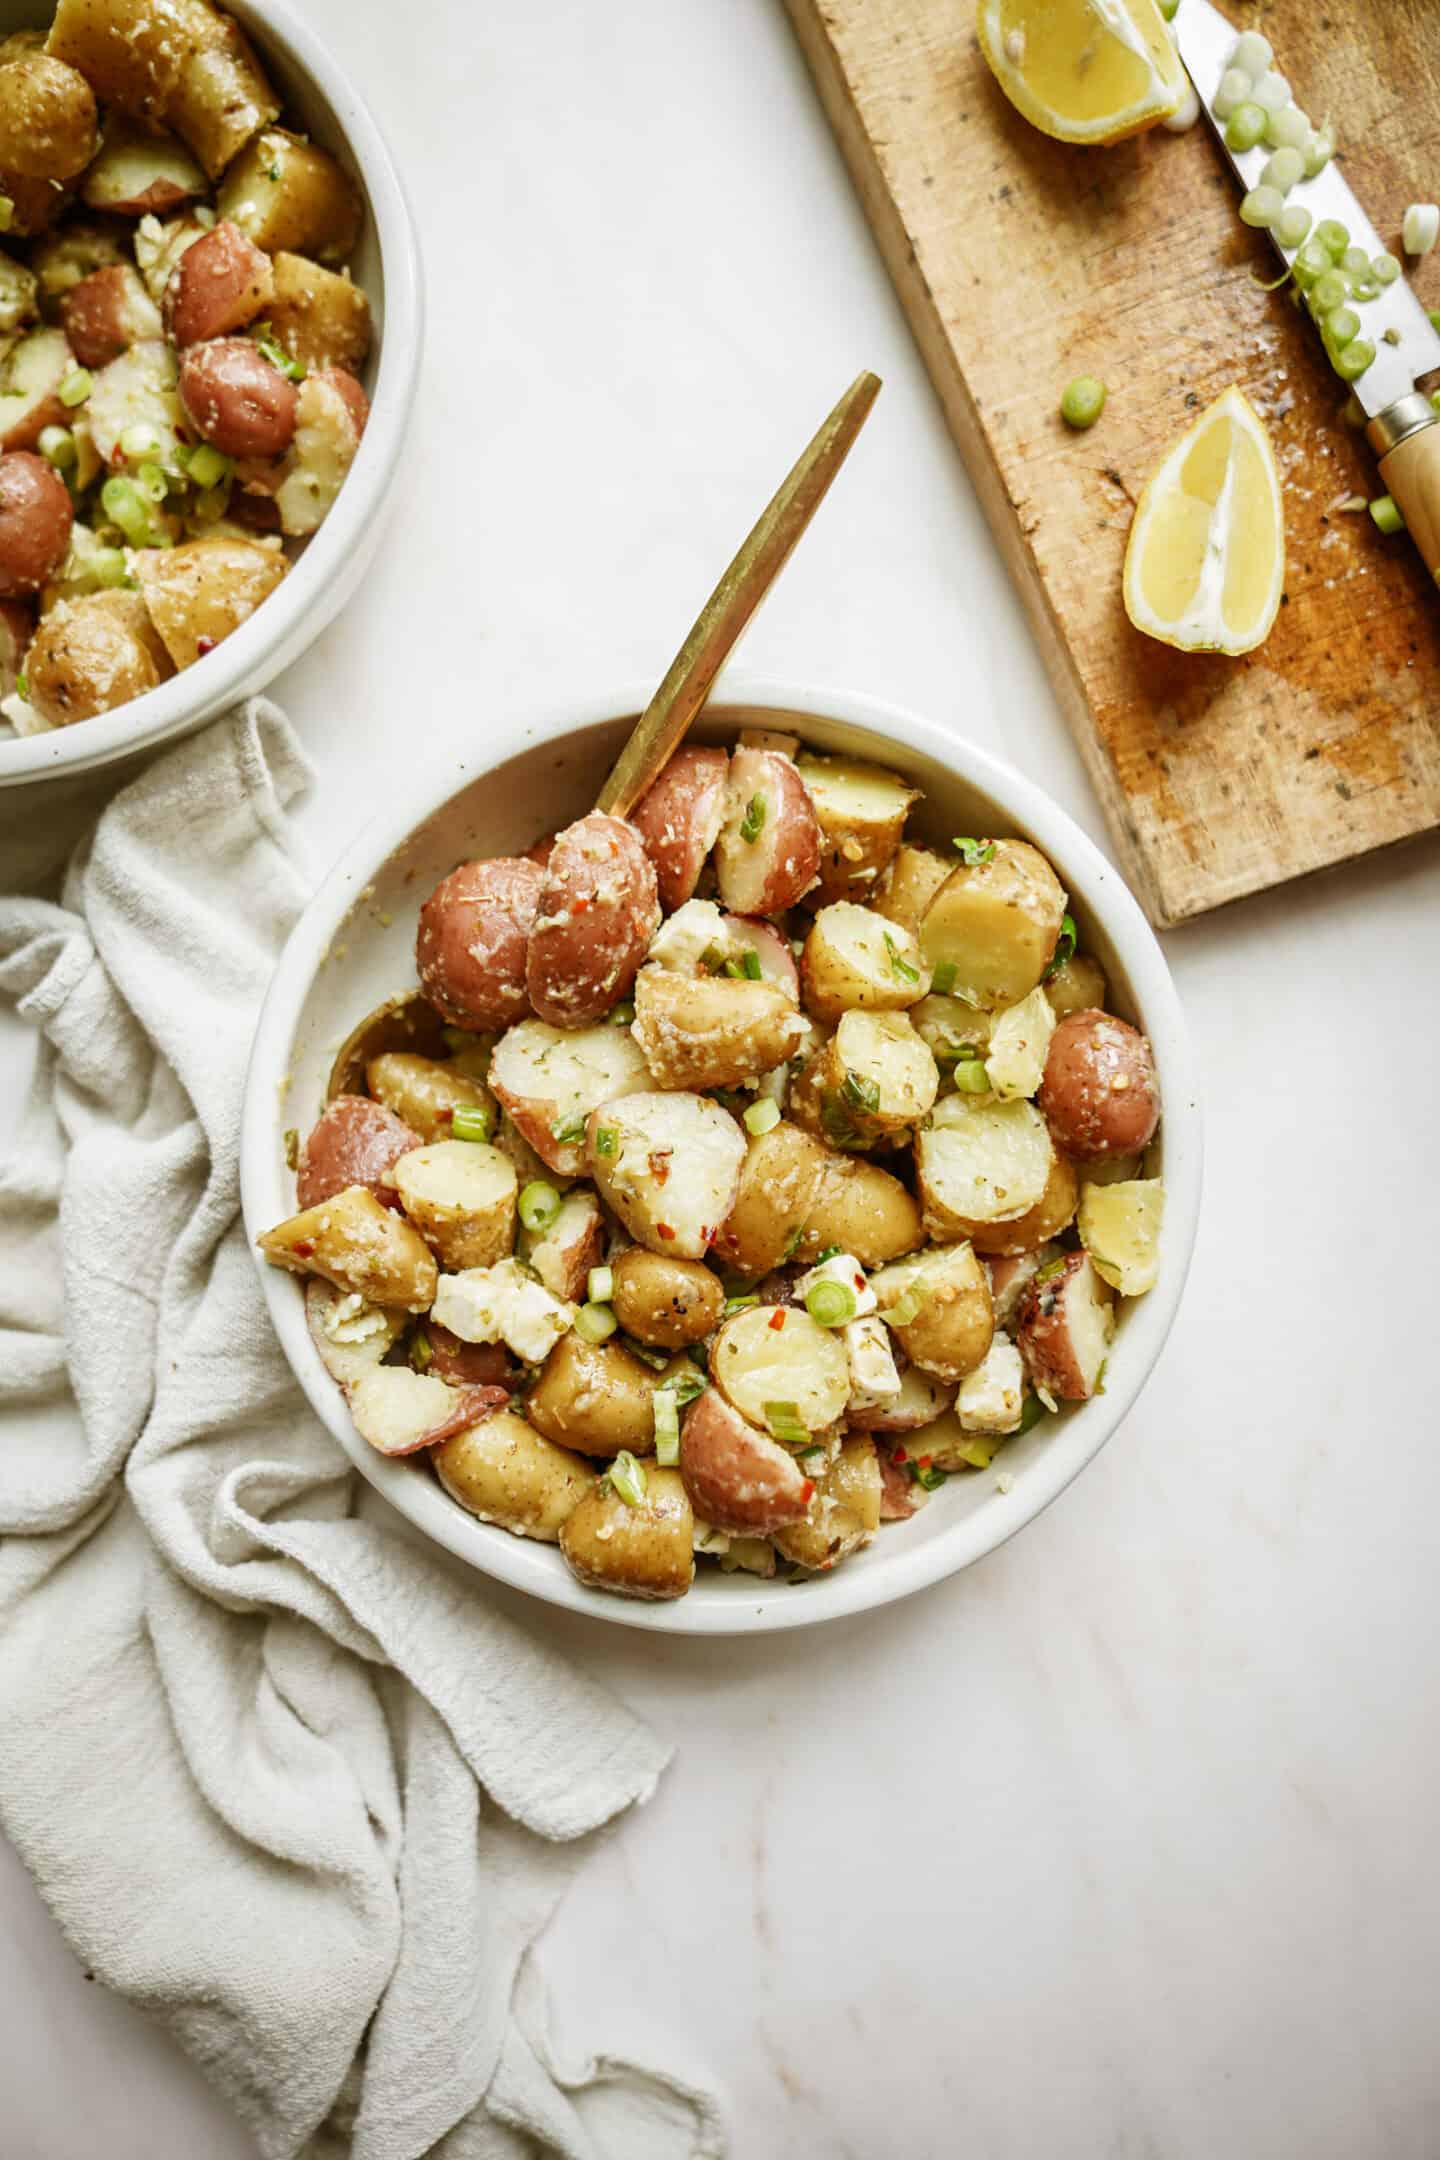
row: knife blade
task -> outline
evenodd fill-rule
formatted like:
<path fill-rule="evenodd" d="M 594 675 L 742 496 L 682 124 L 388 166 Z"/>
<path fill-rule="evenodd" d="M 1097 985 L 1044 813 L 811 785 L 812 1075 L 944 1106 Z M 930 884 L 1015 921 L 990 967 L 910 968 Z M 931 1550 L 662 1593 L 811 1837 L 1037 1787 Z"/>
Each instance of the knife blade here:
<path fill-rule="evenodd" d="M 1358 304 L 1363 336 L 1374 343 L 1376 358 L 1350 387 L 1372 422 L 1411 395 L 1418 376 L 1440 367 L 1440 337 L 1404 276 L 1382 289 L 1377 299 Z M 1237 154 L 1224 140 L 1224 125 L 1214 118 L 1211 105 L 1239 33 L 1210 0 L 1181 0 L 1171 26 L 1206 119 L 1235 175 L 1246 190 L 1258 185 L 1271 149 L 1263 145 Z M 1286 196 L 1287 205 L 1296 203 L 1311 212 L 1313 223 L 1332 218 L 1348 228 L 1352 243 L 1373 256 L 1385 248 L 1356 196 L 1332 159 L 1314 179 L 1300 181 Z M 1421 423 L 1417 408 L 1402 432 L 1387 426 L 1382 439 L 1372 436 L 1376 449 L 1387 449 Z M 1283 262 L 1290 263 L 1297 249 L 1285 250 L 1271 232 L 1270 237 Z"/>

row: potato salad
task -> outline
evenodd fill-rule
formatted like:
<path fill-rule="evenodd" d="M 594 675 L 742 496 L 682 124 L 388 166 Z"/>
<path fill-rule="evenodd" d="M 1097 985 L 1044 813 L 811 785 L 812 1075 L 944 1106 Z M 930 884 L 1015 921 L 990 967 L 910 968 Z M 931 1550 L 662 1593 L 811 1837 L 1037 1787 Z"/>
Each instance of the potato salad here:
<path fill-rule="evenodd" d="M 1163 1181 L 1151 1171 L 1161 1102 L 1148 1038 L 1108 1007 L 1105 973 L 1083 944 L 1056 869 L 1032 844 L 1013 835 L 931 835 L 917 791 L 898 773 L 760 733 L 679 750 L 628 821 L 593 812 L 519 856 L 458 864 L 423 902 L 415 945 L 418 985 L 362 1020 L 337 1060 L 327 1104 L 308 1136 L 288 1135 L 298 1211 L 259 1239 L 269 1262 L 303 1276 L 312 1341 L 367 1443 L 435 1478 L 457 1505 L 503 1530 L 556 1544 L 581 1583 L 628 1597 L 671 1600 L 689 1591 L 698 1564 L 800 1580 L 830 1570 L 926 1505 L 950 1480 L 988 1470 L 1007 1440 L 1101 1390 L 1119 1305 L 1151 1288 L 1160 1263 Z"/>
<path fill-rule="evenodd" d="M 24 736 L 83 721 L 129 702 L 205 656 L 258 608 L 287 573 L 286 542 L 302 542 L 324 521 L 355 458 L 369 413 L 359 376 L 372 340 L 369 303 L 344 266 L 361 230 L 361 192 L 334 156 L 287 125 L 260 59 L 233 21 L 204 0 L 60 0 L 48 31 L 17 30 L 0 43 L 0 720 Z"/>

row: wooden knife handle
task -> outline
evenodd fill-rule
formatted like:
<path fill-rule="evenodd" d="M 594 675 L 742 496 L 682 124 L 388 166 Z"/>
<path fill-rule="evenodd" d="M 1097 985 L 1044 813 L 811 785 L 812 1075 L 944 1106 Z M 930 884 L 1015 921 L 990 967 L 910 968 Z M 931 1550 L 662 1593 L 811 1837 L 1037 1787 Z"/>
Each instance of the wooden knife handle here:
<path fill-rule="evenodd" d="M 1380 460 L 1379 470 L 1387 489 L 1405 518 L 1408 531 L 1433 579 L 1440 580 L 1440 422 L 1422 427 L 1404 438 Z"/>

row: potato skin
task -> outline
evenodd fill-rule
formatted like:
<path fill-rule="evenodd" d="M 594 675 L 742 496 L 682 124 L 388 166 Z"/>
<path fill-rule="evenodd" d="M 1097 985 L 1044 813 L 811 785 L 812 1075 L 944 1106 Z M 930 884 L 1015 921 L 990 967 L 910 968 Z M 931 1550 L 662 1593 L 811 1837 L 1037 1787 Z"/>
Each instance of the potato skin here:
<path fill-rule="evenodd" d="M 723 1287 L 716 1276 L 703 1262 L 671 1258 L 634 1245 L 619 1255 L 611 1265 L 614 1277 L 613 1308 L 622 1328 L 645 1346 L 679 1350 L 702 1340 L 720 1324 L 725 1302 Z"/>
<path fill-rule="evenodd" d="M 21 37 L 9 37 L 0 48 L 0 165 L 19 178 L 38 183 L 64 183 L 76 177 L 94 157 L 99 141 L 96 99 L 84 75 Z"/>
<path fill-rule="evenodd" d="M 271 459 L 284 454 L 295 434 L 299 394 L 296 387 L 261 352 L 250 338 L 213 337 L 189 347 L 180 366 L 179 394 L 187 416 L 203 439 L 227 457 Z"/>
<path fill-rule="evenodd" d="M 806 938 L 799 965 L 804 1009 L 818 1019 L 836 1023 L 849 1009 L 901 1011 L 920 1002 L 929 992 L 930 977 L 912 937 L 874 910 L 855 902 L 833 902 L 819 912 Z M 881 947 L 872 970 L 858 963 L 849 943 L 857 931 Z M 894 961 L 909 969 L 909 975 L 897 971 Z M 894 956 L 882 942 L 888 937 Z"/>
<path fill-rule="evenodd" d="M 1040 1200 L 1023 1216 L 1009 1220 L 972 1223 L 961 1217 L 950 1217 L 946 1235 L 966 1237 L 981 1254 L 1009 1257 L 1023 1255 L 1053 1240 L 1074 1219 L 1079 1200 L 1079 1182 L 1074 1168 L 1066 1156 L 1056 1149 L 1053 1153 L 1048 1180 Z"/>
<path fill-rule="evenodd" d="M 655 1601 L 678 1598 L 687 1592 L 694 1578 L 694 1514 L 679 1471 L 645 1464 L 646 1491 L 639 1506 L 630 1505 L 601 1481 L 579 1502 L 562 1527 L 559 1540 L 562 1553 L 578 1579 L 587 1586 L 625 1596 Z"/>
<path fill-rule="evenodd" d="M 704 863 L 717 838 L 724 815 L 729 753 L 720 746 L 682 745 L 632 813 L 632 821 L 655 869 L 660 906 L 670 915 L 693 896 Z"/>
<path fill-rule="evenodd" d="M 291 1272 L 319 1275 L 342 1289 L 359 1294 L 372 1303 L 418 1312 L 429 1310 L 439 1281 L 435 1261 L 411 1224 L 382 1205 L 368 1187 L 356 1185 L 264 1232 L 257 1242 L 268 1262 Z"/>
<path fill-rule="evenodd" d="M 77 362 L 89 369 L 102 369 L 134 343 L 161 335 L 161 319 L 135 270 L 127 265 L 110 265 L 77 282 L 62 298 L 59 309 L 60 320 Z"/>
<path fill-rule="evenodd" d="M 890 1173 L 859 1156 L 825 1151 L 823 1174 L 794 1257 L 811 1262 L 826 1247 L 837 1244 L 869 1269 L 916 1250 L 923 1242 L 924 1233 L 919 1206 L 905 1186 Z"/>
<path fill-rule="evenodd" d="M 1034 1383 L 1063 1400 L 1086 1400 L 1095 1393 L 1114 1322 L 1113 1293 L 1100 1277 L 1087 1252 L 1067 1254 L 1060 1270 L 1043 1281 L 1032 1280 L 1017 1310 L 1017 1340 Z"/>
<path fill-rule="evenodd" d="M 286 576 L 289 566 L 279 549 L 219 535 L 186 542 L 169 550 L 138 550 L 131 558 L 148 610 L 171 661 L 178 670 L 192 665 L 244 623 Z"/>
<path fill-rule="evenodd" d="M 473 1267 L 492 1267 L 515 1249 L 517 1185 L 515 1169 L 503 1152 L 486 1144 L 452 1139 L 423 1144 L 397 1160 L 392 1175 L 403 1208 L 447 1270 L 457 1271 Z"/>
<path fill-rule="evenodd" d="M 65 560 L 74 521 L 70 495 L 59 475 L 41 458 L 27 451 L 13 451 L 0 455 L 0 596 L 13 597 L 33 593 L 46 583 Z"/>
<path fill-rule="evenodd" d="M 736 1534 L 767 1536 L 803 1518 L 814 1490 L 814 1482 L 802 1473 L 794 1457 L 767 1434 L 749 1425 L 712 1385 L 683 1414 L 680 1449 L 680 1471 L 696 1515 L 715 1528 Z"/>
<path fill-rule="evenodd" d="M 1037 1100 L 1058 1147 L 1081 1160 L 1137 1153 L 1149 1142 L 1160 1119 L 1160 1096 L 1152 1049 L 1147 1038 L 1126 1022 L 1093 1008 L 1069 1014 L 1055 1027 Z"/>
<path fill-rule="evenodd" d="M 421 986 L 431 1003 L 454 1025 L 484 1029 L 507 1028 L 530 1012 L 526 983 L 526 954 L 544 883 L 543 874 L 525 858 L 495 858 L 462 864 L 439 883 L 421 908 L 416 943 L 416 966 Z"/>
<path fill-rule="evenodd" d="M 390 1051 L 371 1058 L 366 1067 L 366 1083 L 372 1096 L 382 1102 L 426 1141 L 453 1137 L 453 1113 L 460 1105 L 485 1109 L 494 1120 L 494 1100 L 483 1085 L 440 1061 L 401 1051 Z"/>
<path fill-rule="evenodd" d="M 804 1027 L 794 1002 L 775 984 L 720 976 L 687 977 L 655 966 L 641 969 L 634 986 L 636 1018 L 631 1031 L 658 1087 L 705 1090 L 732 1086 L 765 1073 L 788 1059 Z"/>
<path fill-rule="evenodd" d="M 355 1094 L 339 1095 L 329 1103 L 303 1143 L 297 1177 L 297 1204 L 303 1212 L 351 1186 L 364 1185 L 381 1198 L 394 1194 L 394 1184 L 389 1174 L 399 1157 L 422 1144 L 419 1135 L 400 1118 L 380 1104 Z"/>
<path fill-rule="evenodd" d="M 838 1561 L 871 1541 L 878 1530 L 881 1518 L 882 1479 L 875 1443 L 865 1434 L 848 1434 L 834 1460 L 819 1473 L 805 1518 L 774 1533 L 774 1545 L 784 1558 L 815 1572 L 829 1571 Z"/>
<path fill-rule="evenodd" d="M 960 864 L 931 898 L 920 925 L 919 942 L 925 963 L 932 973 L 943 964 L 954 970 L 953 990 L 971 1003 L 992 1011 L 1017 1004 L 1039 984 L 1056 947 L 1066 905 L 1066 893 L 1047 858 L 1028 842 L 1002 838 L 988 843 L 990 852 L 983 862 Z"/>
<path fill-rule="evenodd" d="M 892 771 L 866 762 L 805 751 L 795 761 L 812 800 L 820 828 L 822 849 L 819 865 L 818 902 L 865 897 L 898 850 L 909 807 L 920 793 Z"/>
<path fill-rule="evenodd" d="M 530 1422 L 545 1436 L 585 1455 L 610 1458 L 624 1448 L 640 1457 L 654 1452 L 652 1399 L 656 1375 L 614 1339 L 592 1345 L 572 1330 L 557 1341 L 525 1403 Z"/>
<path fill-rule="evenodd" d="M 1083 1009 L 1102 1009 L 1106 1003 L 1107 981 L 1099 962 L 1088 952 L 1075 951 L 1044 980 L 1044 992 L 1058 1020 Z"/>
<path fill-rule="evenodd" d="M 279 103 L 239 25 L 204 0 L 169 0 L 162 11 L 150 0 L 58 0 L 45 48 L 83 73 L 98 98 L 134 119 L 165 123 L 189 145 L 213 181 L 251 136 L 279 113 Z"/>
<path fill-rule="evenodd" d="M 828 1150 L 794 1123 L 784 1120 L 768 1132 L 750 1139 L 735 1200 L 715 1240 L 716 1255 L 744 1276 L 754 1278 L 769 1273 L 786 1259 L 811 1216 L 827 1166 Z"/>
<path fill-rule="evenodd" d="M 325 263 L 342 263 L 356 244 L 362 216 L 360 191 L 334 157 L 319 146 L 281 127 L 264 129 L 239 155 L 227 171 L 216 198 L 217 215 L 234 223 L 255 246 L 270 255 L 281 249 Z"/>
<path fill-rule="evenodd" d="M 99 213 L 132 217 L 167 216 L 182 204 L 205 193 L 205 176 L 186 148 L 173 136 L 151 134 L 120 120 L 109 121 L 99 153 L 85 173 L 80 193 L 87 207 Z"/>
<path fill-rule="evenodd" d="M 169 335 L 180 348 L 228 336 L 263 314 L 273 296 L 273 275 L 269 259 L 248 240 L 238 227 L 223 219 L 184 252 L 165 290 L 163 311 Z"/>
<path fill-rule="evenodd" d="M 660 920 L 655 872 L 635 829 L 624 821 L 594 811 L 559 833 L 549 859 L 527 951 L 527 989 L 535 1013 L 557 1027 L 575 1027 L 600 1018 L 629 990 Z"/>
<path fill-rule="evenodd" d="M 741 747 L 732 756 L 726 790 L 725 816 L 714 854 L 721 901 L 728 910 L 743 915 L 768 916 L 783 912 L 798 901 L 815 879 L 821 852 L 820 828 L 809 793 L 790 757 L 773 750 Z M 750 804 L 758 803 L 764 816 L 753 841 L 741 837 Z"/>
<path fill-rule="evenodd" d="M 511 1411 L 500 1410 L 433 1449 L 430 1460 L 445 1491 L 469 1512 L 516 1534 L 543 1542 L 558 1543 L 563 1523 L 594 1486 L 594 1472 L 578 1457 L 547 1440 Z"/>
<path fill-rule="evenodd" d="M 37 629 L 26 660 L 30 698 L 39 713 L 57 727 L 117 708 L 153 688 L 174 672 L 140 595 L 129 591 L 109 590 L 53 605 Z"/>
<path fill-rule="evenodd" d="M 359 374 L 369 353 L 372 333 L 369 303 L 363 289 L 349 279 L 301 255 L 283 249 L 276 252 L 272 263 L 273 293 L 268 313 L 273 333 L 281 349 L 313 372 L 338 367 Z"/>
<path fill-rule="evenodd" d="M 962 1244 L 929 1252 L 920 1262 L 889 1268 L 872 1280 L 882 1315 L 912 1363 L 944 1382 L 960 1381 L 983 1361 L 994 1335 L 994 1312 L 988 1275 L 970 1245 Z M 927 1295 L 914 1320 L 897 1327 L 887 1319 L 890 1309 L 912 1284 L 922 1285 Z"/>

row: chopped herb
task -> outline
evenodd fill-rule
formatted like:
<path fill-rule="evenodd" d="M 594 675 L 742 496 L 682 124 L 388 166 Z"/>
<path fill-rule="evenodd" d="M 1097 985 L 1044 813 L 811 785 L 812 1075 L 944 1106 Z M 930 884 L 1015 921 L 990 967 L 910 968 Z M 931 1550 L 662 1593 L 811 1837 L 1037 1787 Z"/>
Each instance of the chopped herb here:
<path fill-rule="evenodd" d="M 616 1129 L 608 1126 L 601 1126 L 596 1129 L 594 1144 L 594 1152 L 599 1157 L 610 1157 L 617 1153 L 618 1137 Z"/>
<path fill-rule="evenodd" d="M 1077 937 L 1077 927 L 1073 917 L 1067 911 L 1064 915 L 1053 955 L 1042 980 L 1049 980 L 1069 959 L 1076 949 Z"/>
<path fill-rule="evenodd" d="M 804 1238 L 806 1225 L 802 1223 L 796 1227 L 787 1240 L 781 1255 L 781 1265 L 789 1261 L 795 1254 Z"/>
<path fill-rule="evenodd" d="M 880 1090 L 878 1081 L 863 1078 L 853 1072 L 847 1071 L 842 1088 L 842 1094 L 847 1102 L 870 1113 L 878 1113 L 880 1106 Z"/>
<path fill-rule="evenodd" d="M 1046 1263 L 1037 1269 L 1034 1279 L 1036 1283 L 1042 1283 L 1051 1279 L 1063 1271 L 1066 1265 L 1066 1256 L 1062 1254 Z"/>
<path fill-rule="evenodd" d="M 677 1407 L 685 1407 L 706 1391 L 709 1382 L 697 1372 L 687 1373 L 676 1373 L 662 1380 L 654 1393 L 673 1398 Z"/>
<path fill-rule="evenodd" d="M 552 1125 L 552 1137 L 559 1144 L 570 1144 L 580 1141 L 584 1136 L 586 1124 L 585 1113 L 577 1113 L 556 1122 Z"/>
<path fill-rule="evenodd" d="M 893 938 L 887 932 L 883 938 L 890 961 L 891 973 L 899 980 L 909 983 L 917 983 L 921 980 L 919 970 L 901 955 Z"/>
<path fill-rule="evenodd" d="M 632 1000 L 622 1000 L 613 1008 L 608 1016 L 609 1024 L 616 1026 L 629 1026 L 635 1020 L 635 1006 Z"/>
<path fill-rule="evenodd" d="M 911 1461 L 906 1466 L 910 1478 L 928 1492 L 936 1490 L 947 1481 L 949 1473 L 927 1461 L 923 1467 L 917 1462 Z"/>
<path fill-rule="evenodd" d="M 840 1254 L 844 1248 L 837 1244 L 831 1244 L 823 1249 L 817 1256 L 815 1265 L 821 1265 Z"/>
<path fill-rule="evenodd" d="M 827 1092 L 822 1095 L 820 1109 L 822 1128 L 826 1137 L 834 1146 L 843 1150 L 856 1150 L 863 1147 L 863 1140 L 851 1121 L 840 1094 Z"/>
<path fill-rule="evenodd" d="M 972 867 L 982 866 L 992 860 L 996 851 L 994 842 L 968 837 L 955 837 L 952 843 L 960 853 L 966 865 Z"/>
<path fill-rule="evenodd" d="M 254 326 L 254 340 L 260 353 L 275 369 L 289 380 L 298 383 L 305 379 L 307 371 L 304 365 L 289 355 L 276 341 L 268 323 L 262 323 Z"/>
<path fill-rule="evenodd" d="M 767 1426 L 772 1436 L 783 1445 L 807 1450 L 813 1443 L 812 1436 L 799 1416 L 798 1407 L 794 1402 L 766 1401 L 763 1406 Z"/>
<path fill-rule="evenodd" d="M 757 1292 L 727 1296 L 721 1317 L 728 1318 L 742 1310 L 758 1305 L 759 1299 Z"/>
<path fill-rule="evenodd" d="M 30 697 L 28 673 L 22 668 L 17 674 L 16 685 L 16 692 L 22 701 L 29 702 Z"/>
<path fill-rule="evenodd" d="M 279 163 L 272 163 L 267 169 L 267 177 L 272 182 L 278 182 L 281 178 Z"/>
<path fill-rule="evenodd" d="M 641 1362 L 653 1370 L 663 1371 L 669 1362 L 669 1354 L 658 1352 L 646 1345 L 641 1344 L 628 1335 L 624 1340 L 623 1346 Z"/>
<path fill-rule="evenodd" d="M 957 975 L 957 965 L 952 961 L 947 960 L 939 963 L 932 972 L 932 991 L 937 994 L 946 995 L 951 994 Z"/>
<path fill-rule="evenodd" d="M 700 965 L 711 975 L 720 975 L 726 970 L 727 957 L 721 948 L 714 944 L 709 944 L 703 951 L 700 957 Z"/>
<path fill-rule="evenodd" d="M 283 1134 L 284 1157 L 287 1167 L 293 1171 L 298 1168 L 299 1156 L 299 1137 L 297 1128 L 287 1128 Z"/>
<path fill-rule="evenodd" d="M 13 221 L 14 207 L 13 198 L 6 195 L 0 195 L 0 232 L 10 230 Z"/>
<path fill-rule="evenodd" d="M 750 798 L 738 833 L 742 841 L 753 844 L 758 839 L 766 821 L 767 807 L 765 796 L 758 792 Z"/>
<path fill-rule="evenodd" d="M 745 951 L 742 963 L 742 971 L 745 978 L 754 981 L 763 979 L 763 971 L 759 953 L 753 946 Z"/>

